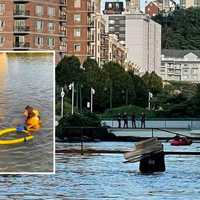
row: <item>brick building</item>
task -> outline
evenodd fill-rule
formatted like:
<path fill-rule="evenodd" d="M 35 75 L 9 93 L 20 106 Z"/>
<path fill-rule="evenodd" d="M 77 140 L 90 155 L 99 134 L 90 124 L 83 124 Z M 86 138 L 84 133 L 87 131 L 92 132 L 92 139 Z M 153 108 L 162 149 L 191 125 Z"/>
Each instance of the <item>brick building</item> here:
<path fill-rule="evenodd" d="M 74 55 L 78 57 L 80 59 L 81 63 L 88 57 L 93 57 L 94 59 L 95 54 L 94 50 L 94 46 L 95 24 L 95 17 L 96 7 L 95 0 L 76 0 L 72 1 L 68 1 L 67 4 L 67 55 Z"/>
<path fill-rule="evenodd" d="M 149 3 L 145 8 L 145 13 L 149 15 L 151 17 L 152 17 L 158 14 L 160 10 L 160 8 L 158 4 L 158 2 L 153 2 L 153 1 Z"/>
<path fill-rule="evenodd" d="M 66 54 L 67 49 L 66 42 L 66 0 L 42 0 L 44 1 L 36 0 L 0 0 L 0 50 L 56 50 L 56 55 L 60 57 Z"/>

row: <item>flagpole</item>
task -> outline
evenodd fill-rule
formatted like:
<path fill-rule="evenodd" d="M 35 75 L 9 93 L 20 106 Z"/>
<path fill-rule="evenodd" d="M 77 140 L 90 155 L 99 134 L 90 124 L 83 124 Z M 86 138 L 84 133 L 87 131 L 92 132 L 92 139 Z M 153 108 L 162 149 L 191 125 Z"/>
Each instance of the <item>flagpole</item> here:
<path fill-rule="evenodd" d="M 93 88 L 91 88 L 91 106 L 90 104 L 91 114 L 93 111 Z"/>
<path fill-rule="evenodd" d="M 72 84 L 72 116 L 74 113 L 74 81 Z"/>
<path fill-rule="evenodd" d="M 61 118 L 63 118 L 63 109 L 64 111 L 63 106 L 63 101 L 65 94 L 64 89 L 63 91 L 63 86 L 61 89 Z"/>

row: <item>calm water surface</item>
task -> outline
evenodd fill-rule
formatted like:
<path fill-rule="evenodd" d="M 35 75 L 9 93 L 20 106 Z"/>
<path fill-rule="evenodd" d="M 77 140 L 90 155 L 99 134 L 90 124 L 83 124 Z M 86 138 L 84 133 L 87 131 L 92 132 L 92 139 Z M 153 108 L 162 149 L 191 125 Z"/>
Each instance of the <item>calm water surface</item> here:
<path fill-rule="evenodd" d="M 162 199 L 179 200 L 200 199 L 200 188 L 199 186 L 200 172 L 199 168 L 200 164 L 200 159 L 196 156 L 166 156 L 166 172 L 152 175 L 143 175 L 138 172 L 138 164 L 131 163 L 127 164 L 123 163 L 124 160 L 123 155 L 86 155 L 82 156 L 78 155 L 57 154 L 56 175 L 25 176 L 5 177 L 0 177 L 0 199 L 27 199 L 64 199 L 69 200 L 86 199 L 115 199 L 158 200 Z M 127 149 L 132 147 L 134 143 L 115 143 L 103 142 L 101 143 L 88 143 L 84 145 L 88 147 L 110 149 Z M 164 144 L 166 150 L 170 150 L 181 151 L 181 150 L 196 151 L 200 150 L 200 144 L 194 144 L 190 147 L 172 147 L 168 144 Z M 56 148 L 71 148 L 71 146 L 79 148 L 79 144 L 58 144 Z"/>
<path fill-rule="evenodd" d="M 53 59 L 52 54 L 44 54 L 10 53 L 4 54 L 0 53 L 0 129 L 11 127 L 16 127 L 17 124 L 23 124 L 24 122 L 23 111 L 26 105 L 31 105 L 41 111 L 42 129 L 37 133 L 32 141 L 26 143 L 10 146 L 4 145 L 0 146 L 0 172 L 51 172 L 53 169 Z M 13 138 L 20 137 L 13 134 Z"/>

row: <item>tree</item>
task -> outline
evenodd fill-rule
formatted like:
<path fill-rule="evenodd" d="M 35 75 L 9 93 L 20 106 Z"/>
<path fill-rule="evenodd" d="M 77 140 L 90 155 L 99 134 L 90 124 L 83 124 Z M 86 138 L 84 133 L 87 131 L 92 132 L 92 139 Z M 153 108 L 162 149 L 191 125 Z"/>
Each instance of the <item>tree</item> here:
<path fill-rule="evenodd" d="M 160 13 L 154 17 L 152 19 L 162 25 L 162 48 L 167 49 L 194 49 L 199 50 L 200 48 L 200 34 L 199 36 L 200 28 L 200 8 L 191 8 L 193 7 L 186 9 L 179 9 L 167 14 L 168 15 L 164 15 L 164 13 Z"/>
<path fill-rule="evenodd" d="M 79 81 L 82 71 L 82 69 L 80 67 L 80 62 L 78 58 L 74 56 L 69 56 L 71 57 L 64 56 L 64 58 L 57 64 L 56 71 L 56 83 L 60 86 L 64 86 L 65 84 L 69 85 L 70 83 L 74 81 L 75 82 Z"/>
<path fill-rule="evenodd" d="M 156 95 L 162 91 L 163 87 L 163 85 L 161 77 L 159 77 L 154 71 L 149 74 L 147 71 L 142 77 L 142 78 L 150 92 L 151 92 L 155 95 Z"/>

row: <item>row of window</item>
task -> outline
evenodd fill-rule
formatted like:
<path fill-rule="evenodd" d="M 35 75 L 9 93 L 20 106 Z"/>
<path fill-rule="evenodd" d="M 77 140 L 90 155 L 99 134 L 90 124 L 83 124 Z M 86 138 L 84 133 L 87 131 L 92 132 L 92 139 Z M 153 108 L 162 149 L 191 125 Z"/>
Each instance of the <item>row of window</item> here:
<path fill-rule="evenodd" d="M 45 40 L 46 38 L 46 44 L 50 47 L 54 47 L 55 45 L 55 38 L 51 37 L 43 38 L 45 37 L 40 36 L 36 36 L 35 38 L 34 36 L 34 42 L 36 46 L 43 46 L 45 44 Z M 16 36 L 15 38 L 15 42 L 19 47 L 24 45 L 25 43 L 25 37 L 23 36 Z M 0 46 L 4 45 L 5 41 L 5 37 L 1 36 L 0 37 Z M 64 43 L 60 44 L 64 46 Z"/>
<path fill-rule="evenodd" d="M 35 8 L 35 15 L 40 17 L 44 15 L 44 7 L 40 5 L 36 5 Z M 56 8 L 54 7 L 50 7 L 50 5 L 47 9 L 47 13 L 48 17 L 55 17 L 56 15 Z M 27 5 L 23 4 L 16 4 L 15 9 L 18 12 L 22 12 L 24 11 L 25 13 L 26 8 L 25 6 Z M 0 15 L 3 15 L 5 12 L 5 4 L 2 4 L 1 2 L 0 7 Z"/>

